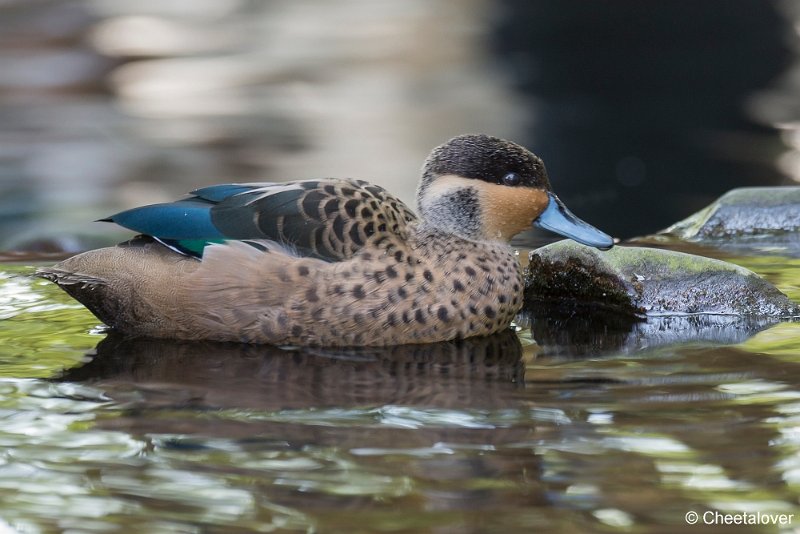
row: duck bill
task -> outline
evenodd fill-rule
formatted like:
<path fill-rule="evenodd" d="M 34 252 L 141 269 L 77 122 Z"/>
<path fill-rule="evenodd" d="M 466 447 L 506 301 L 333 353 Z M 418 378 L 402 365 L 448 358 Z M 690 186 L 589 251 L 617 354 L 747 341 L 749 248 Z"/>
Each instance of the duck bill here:
<path fill-rule="evenodd" d="M 561 200 L 552 193 L 548 193 L 549 203 L 545 210 L 532 224 L 574 240 L 582 244 L 604 250 L 610 249 L 614 244 L 613 238 L 578 218 L 568 210 Z"/>

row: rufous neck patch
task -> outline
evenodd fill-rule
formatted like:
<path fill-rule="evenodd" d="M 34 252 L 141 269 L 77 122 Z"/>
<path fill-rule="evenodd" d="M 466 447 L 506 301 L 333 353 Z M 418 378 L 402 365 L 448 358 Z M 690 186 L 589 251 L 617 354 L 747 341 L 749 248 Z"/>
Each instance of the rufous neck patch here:
<path fill-rule="evenodd" d="M 455 175 L 441 175 L 429 185 L 425 193 L 426 198 L 434 198 L 446 194 L 454 190 L 470 188 L 477 191 L 480 205 L 480 218 L 481 236 L 473 236 L 480 239 L 509 241 L 513 236 L 528 228 L 532 223 L 547 207 L 549 200 L 547 192 L 541 189 L 526 187 L 513 187 L 490 183 L 475 179 L 470 179 Z"/>
<path fill-rule="evenodd" d="M 535 219 L 546 209 L 550 198 L 545 190 L 526 187 L 511 187 L 483 182 L 479 182 L 478 189 L 480 193 L 482 216 L 482 225 L 488 238 L 508 241 L 515 235 L 529 228 Z"/>

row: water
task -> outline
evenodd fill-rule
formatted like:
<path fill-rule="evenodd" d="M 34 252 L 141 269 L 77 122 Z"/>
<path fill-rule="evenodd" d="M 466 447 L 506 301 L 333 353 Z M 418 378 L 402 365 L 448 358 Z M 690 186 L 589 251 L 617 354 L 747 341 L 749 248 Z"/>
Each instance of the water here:
<path fill-rule="evenodd" d="M 0 446 L 0 532 L 586 532 L 590 531 L 671 532 L 685 529 L 687 512 L 796 514 L 793 524 L 738 526 L 748 532 L 793 531 L 800 517 L 800 324 L 780 323 L 734 345 L 694 341 L 584 354 L 577 346 L 534 343 L 530 329 L 466 342 L 380 350 L 334 351 L 126 339 L 104 333 L 94 318 L 51 284 L 25 276 L 33 269 L 22 261 L 0 267 Z M 794 258 L 750 255 L 736 261 L 760 272 L 792 297 L 800 300 L 800 266 Z"/>

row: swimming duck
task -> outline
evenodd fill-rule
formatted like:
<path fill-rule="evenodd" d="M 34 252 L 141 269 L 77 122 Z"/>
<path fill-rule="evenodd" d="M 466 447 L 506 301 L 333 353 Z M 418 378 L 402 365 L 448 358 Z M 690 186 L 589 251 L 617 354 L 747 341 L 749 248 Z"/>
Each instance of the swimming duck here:
<path fill-rule="evenodd" d="M 575 217 L 552 192 L 543 160 L 515 143 L 487 135 L 461 135 L 434 149 L 424 163 L 417 193 L 418 215 L 381 187 L 360 180 L 326 179 L 280 183 L 228 184 L 199 188 L 182 200 L 130 209 L 105 219 L 142 234 L 127 243 L 78 255 L 36 273 L 56 283 L 112 328 L 127 334 L 166 338 L 314 346 L 373 346 L 433 342 L 492 334 L 508 327 L 522 306 L 523 284 L 517 260 L 508 240 L 533 224 L 602 250 L 614 246 L 611 237 Z"/>

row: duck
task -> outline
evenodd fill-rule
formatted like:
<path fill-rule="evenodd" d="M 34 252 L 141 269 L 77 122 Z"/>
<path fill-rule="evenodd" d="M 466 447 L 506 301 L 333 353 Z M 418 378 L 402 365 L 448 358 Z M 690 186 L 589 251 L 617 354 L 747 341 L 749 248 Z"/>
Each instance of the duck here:
<path fill-rule="evenodd" d="M 543 160 L 521 145 L 486 134 L 460 135 L 433 149 L 424 162 L 416 193 L 417 213 L 384 188 L 362 180 L 333 178 L 270 183 L 220 184 L 197 189 L 181 200 L 129 209 L 104 219 L 140 234 L 124 243 L 79 254 L 35 273 L 57 284 L 113 330 L 129 336 L 296 346 L 347 347 L 422 344 L 490 335 L 508 328 L 523 305 L 523 282 L 519 262 L 510 244 L 511 237 L 535 225 L 597 249 L 609 249 L 615 244 L 613 238 L 575 216 L 553 192 Z"/>

